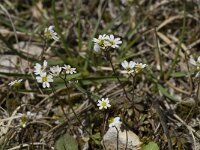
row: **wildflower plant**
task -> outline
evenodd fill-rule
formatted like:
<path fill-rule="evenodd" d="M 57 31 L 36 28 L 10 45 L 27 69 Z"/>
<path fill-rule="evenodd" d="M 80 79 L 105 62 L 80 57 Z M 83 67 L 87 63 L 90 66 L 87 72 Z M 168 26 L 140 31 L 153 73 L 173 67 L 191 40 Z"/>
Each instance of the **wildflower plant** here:
<path fill-rule="evenodd" d="M 95 149 L 103 149 L 100 140 L 110 130 L 118 133 L 117 137 L 110 134 L 114 138 L 114 142 L 120 142 L 115 145 L 104 149 L 133 149 L 126 146 L 132 143 L 125 129 L 138 129 L 137 133 L 146 137 L 143 133 L 152 128 L 166 136 L 167 140 L 160 142 L 162 149 L 167 149 L 166 144 L 171 149 L 184 146 L 175 145 L 170 137 L 174 137 L 172 130 L 167 128 L 169 119 L 173 118 L 172 126 L 178 129 L 180 123 L 187 128 L 191 138 L 190 143 L 182 141 L 197 150 L 199 133 L 194 130 L 198 128 L 192 117 L 198 118 L 198 108 L 200 101 L 200 57 L 190 58 L 189 62 L 193 67 L 195 83 L 187 71 L 190 70 L 186 56 L 194 53 L 199 44 L 199 35 L 194 33 L 199 30 L 195 26 L 199 17 L 196 12 L 196 2 L 189 3 L 189 7 L 181 6 L 174 12 L 175 5 L 171 1 L 157 5 L 156 1 L 139 1 L 139 9 L 137 1 L 130 3 L 134 0 L 119 0 L 121 1 L 90 2 L 65 3 L 61 1 L 48 1 L 22 5 L 15 2 L 11 10 L 8 6 L 9 2 L 0 4 L 3 22 L 0 36 L 2 49 L 1 53 L 7 55 L 0 60 L 9 60 L 5 64 L 1 63 L 2 70 L 7 69 L 8 72 L 0 71 L 1 78 L 0 82 L 1 90 L 6 93 L 0 94 L 1 101 L 0 112 L 0 127 L 7 127 L 8 131 L 3 139 L 0 129 L 0 149 L 15 149 L 19 147 L 37 149 L 39 144 L 46 149 L 57 148 L 51 144 L 52 137 L 66 133 L 77 137 L 72 140 L 78 140 L 78 148 Z M 187 104 L 187 100 L 192 111 L 188 113 L 180 113 L 179 107 Z M 37 121 L 33 111 L 40 111 L 44 116 L 42 121 Z M 166 110 L 173 109 L 173 113 L 163 119 L 162 114 Z M 15 127 L 20 127 L 22 139 L 14 137 L 18 132 Z M 36 135 L 31 136 L 38 124 L 43 132 L 37 131 Z M 11 121 L 18 112 L 26 112 L 18 116 L 17 121 Z M 2 83 L 11 76 L 17 77 L 13 80 L 5 83 Z M 96 10 L 96 5 L 99 9 L 91 15 L 87 16 L 91 10 Z M 41 31 L 42 23 L 56 23 L 47 25 Z M 179 101 L 177 107 L 171 107 L 170 100 L 174 104 Z M 135 61 L 144 59 L 152 65 L 152 70 L 147 62 Z M 189 27 L 193 27 L 191 34 L 187 33 Z M 161 11 L 165 12 L 163 16 L 157 16 Z M 174 23 L 180 26 L 169 28 Z M 119 141 L 122 134 L 125 142 Z M 190 10 L 195 3 L 194 13 Z M 54 124 L 59 117 L 59 125 Z M 158 27 L 154 27 L 155 21 L 155 17 Z M 102 34 L 94 36 L 98 31 Z M 126 142 L 125 148 L 120 146 Z M 62 13 L 63 7 L 67 10 Z M 154 5 L 157 9 L 152 11 Z M 43 34 L 36 35 L 38 31 Z M 183 140 L 189 139 L 187 135 Z M 13 10 L 16 5 L 18 10 Z M 98 57 L 91 58 L 94 54 Z M 97 148 L 92 145 L 97 143 Z M 89 133 L 85 138 L 85 132 Z M 79 137 L 83 137 L 81 143 Z M 178 1 L 177 6 L 182 3 Z M 90 9 L 85 9 L 88 5 Z M 42 133 L 47 133 L 42 137 Z M 16 143 L 15 139 L 20 139 Z M 183 105 L 180 101 L 184 100 Z M 106 95 L 110 98 L 104 97 Z"/>

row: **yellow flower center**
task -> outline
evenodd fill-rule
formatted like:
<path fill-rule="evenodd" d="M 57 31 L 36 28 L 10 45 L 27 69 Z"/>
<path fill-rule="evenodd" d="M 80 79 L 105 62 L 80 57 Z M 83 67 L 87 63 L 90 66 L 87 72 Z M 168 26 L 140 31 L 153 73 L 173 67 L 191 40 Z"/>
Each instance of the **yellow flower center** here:
<path fill-rule="evenodd" d="M 47 82 L 47 77 L 45 76 L 46 77 L 42 77 L 42 81 L 45 82 Z"/>
<path fill-rule="evenodd" d="M 114 122 L 114 118 L 112 118 L 108 120 L 109 124 L 113 123 Z"/>
<path fill-rule="evenodd" d="M 44 35 L 47 39 L 51 39 L 52 35 L 50 31 L 46 31 L 44 34 Z"/>
<path fill-rule="evenodd" d="M 111 41 L 109 41 L 111 45 L 115 45 L 115 43 L 112 39 Z"/>
<path fill-rule="evenodd" d="M 104 107 L 108 105 L 107 104 L 106 102 L 102 102 L 102 104 L 100 104 Z"/>
<path fill-rule="evenodd" d="M 101 46 L 104 46 L 104 40 L 102 38 L 98 44 Z"/>
<path fill-rule="evenodd" d="M 67 66 L 66 70 L 71 70 L 71 66 Z"/>
<path fill-rule="evenodd" d="M 25 127 L 28 120 L 27 116 L 25 115 L 24 114 L 21 118 L 21 124 L 23 128 Z"/>
<path fill-rule="evenodd" d="M 197 66 L 197 71 L 200 71 L 200 66 Z"/>
<path fill-rule="evenodd" d="M 139 65 L 136 65 L 135 68 L 136 73 L 140 72 L 142 69 L 143 68 Z"/>

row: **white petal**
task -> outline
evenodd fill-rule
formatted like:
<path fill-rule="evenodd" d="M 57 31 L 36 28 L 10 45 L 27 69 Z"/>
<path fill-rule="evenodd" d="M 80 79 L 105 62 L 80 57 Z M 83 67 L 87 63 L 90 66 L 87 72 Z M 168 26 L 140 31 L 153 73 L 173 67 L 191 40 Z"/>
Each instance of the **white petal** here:
<path fill-rule="evenodd" d="M 42 79 L 39 75 L 37 78 L 36 76 L 36 79 L 38 83 L 42 83 Z"/>
<path fill-rule="evenodd" d="M 195 66 L 197 65 L 195 60 L 192 58 L 190 58 L 189 61 L 189 63 Z"/>
<path fill-rule="evenodd" d="M 50 25 L 48 29 L 50 30 L 53 30 L 54 28 L 54 26 L 52 25 L 51 26 Z"/>
<path fill-rule="evenodd" d="M 43 88 L 46 88 L 46 83 L 44 81 L 42 84 Z"/>
<path fill-rule="evenodd" d="M 47 81 L 46 83 L 46 87 L 48 87 L 49 89 L 50 85 Z"/>
<path fill-rule="evenodd" d="M 110 36 L 110 40 L 114 40 L 114 35 L 112 33 Z"/>
<path fill-rule="evenodd" d="M 200 63 L 200 55 L 197 59 L 197 62 Z"/>
<path fill-rule="evenodd" d="M 41 77 L 45 77 L 47 73 L 45 72 L 41 72 L 40 75 Z"/>
<path fill-rule="evenodd" d="M 121 63 L 121 65 L 124 66 L 122 67 L 126 69 L 128 66 L 128 62 L 126 60 Z"/>
<path fill-rule="evenodd" d="M 135 62 L 131 61 L 129 63 L 129 67 L 132 68 L 134 68 L 136 64 Z"/>
<path fill-rule="evenodd" d="M 200 72 L 196 72 L 198 73 L 194 76 L 196 77 L 200 77 Z"/>
<path fill-rule="evenodd" d="M 49 82 L 53 82 L 53 79 L 52 78 L 48 78 L 47 76 L 47 81 Z"/>
<path fill-rule="evenodd" d="M 100 41 L 96 38 L 93 38 L 93 42 L 98 43 Z"/>
<path fill-rule="evenodd" d="M 18 82 L 20 82 L 24 79 L 19 79 Z"/>
<path fill-rule="evenodd" d="M 47 66 L 47 61 L 45 59 L 43 63 L 44 68 L 48 67 Z"/>
<path fill-rule="evenodd" d="M 94 45 L 94 50 L 95 52 L 99 52 L 101 50 L 101 46 L 100 46 L 97 44 Z"/>

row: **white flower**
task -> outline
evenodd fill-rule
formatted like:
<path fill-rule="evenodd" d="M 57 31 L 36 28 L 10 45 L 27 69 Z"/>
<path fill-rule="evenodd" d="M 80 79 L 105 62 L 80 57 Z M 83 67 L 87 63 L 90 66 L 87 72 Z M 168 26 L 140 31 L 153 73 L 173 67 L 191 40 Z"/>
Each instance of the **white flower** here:
<path fill-rule="evenodd" d="M 199 77 L 200 75 L 200 55 L 197 59 L 197 61 L 194 60 L 194 58 L 190 58 L 189 63 L 195 66 L 197 71 L 198 71 L 195 77 Z"/>
<path fill-rule="evenodd" d="M 60 72 L 61 72 L 62 68 L 57 65 L 58 66 L 52 66 L 50 69 L 52 75 L 55 76 L 59 76 Z"/>
<path fill-rule="evenodd" d="M 118 48 L 119 46 L 122 42 L 120 39 L 121 38 L 114 38 L 114 37 L 112 34 L 109 36 L 110 35 L 106 36 L 106 40 L 108 41 L 105 42 L 106 46 L 109 46 L 113 48 Z"/>
<path fill-rule="evenodd" d="M 96 43 L 94 45 L 94 51 L 98 53 L 98 51 L 99 53 L 102 47 L 100 46 Z"/>
<path fill-rule="evenodd" d="M 99 35 L 99 37 L 97 38 L 93 38 L 94 46 L 94 50 L 95 52 L 99 52 L 101 49 L 105 49 L 106 44 L 105 46 L 106 40 L 106 36 L 108 35 L 105 34 L 103 35 Z"/>
<path fill-rule="evenodd" d="M 34 67 L 34 71 L 35 75 L 39 75 L 43 72 L 44 72 L 47 66 L 47 62 L 48 61 L 44 60 L 43 65 L 42 67 L 39 63 L 36 63 Z"/>
<path fill-rule="evenodd" d="M 64 65 L 64 67 L 62 67 L 66 72 L 66 74 L 72 74 L 76 73 L 76 68 L 73 68 L 69 65 Z"/>
<path fill-rule="evenodd" d="M 27 112 L 23 114 L 21 113 L 17 113 L 16 117 L 20 117 L 21 119 L 20 118 L 21 125 L 24 129 L 25 128 L 27 124 L 28 120 L 33 119 L 35 119 L 37 117 L 36 114 L 37 113 L 33 113 L 29 111 L 27 111 Z"/>
<path fill-rule="evenodd" d="M 197 70 L 200 70 L 200 55 L 197 59 L 197 61 L 194 60 L 194 58 L 190 58 L 189 62 L 193 65 L 197 67 Z"/>
<path fill-rule="evenodd" d="M 99 35 L 99 37 L 97 38 L 93 38 L 93 42 L 97 44 L 101 47 L 104 47 L 105 46 L 105 42 L 107 35 L 105 34 L 103 35 Z"/>
<path fill-rule="evenodd" d="M 105 109 L 109 108 L 107 107 L 111 107 L 111 105 L 109 103 L 109 102 L 108 98 L 103 99 L 105 98 L 100 99 L 102 100 L 98 100 L 98 102 L 97 107 L 98 105 L 100 110 L 104 108 Z"/>
<path fill-rule="evenodd" d="M 144 68 L 148 65 L 140 63 L 136 63 L 135 66 L 135 72 L 138 73 Z"/>
<path fill-rule="evenodd" d="M 111 119 L 109 124 L 109 128 L 113 127 L 117 127 L 121 125 L 123 123 L 120 121 L 120 117 L 116 117 Z"/>
<path fill-rule="evenodd" d="M 22 80 L 23 79 L 18 79 L 20 80 L 15 80 L 9 83 L 8 85 L 13 86 L 19 86 Z"/>
<path fill-rule="evenodd" d="M 56 41 L 60 40 L 59 39 L 58 35 L 54 30 L 54 26 L 50 26 L 47 28 L 45 28 L 44 35 L 47 39 L 54 39 Z"/>
<path fill-rule="evenodd" d="M 130 74 L 134 72 L 134 68 L 136 64 L 136 63 L 132 61 L 128 62 L 126 60 L 121 63 L 122 66 L 125 70 L 122 71 L 122 73 L 126 73 Z"/>
<path fill-rule="evenodd" d="M 44 72 L 40 74 L 41 75 L 36 77 L 38 83 L 42 83 L 43 88 L 44 88 L 48 87 L 49 89 L 50 85 L 49 82 L 53 82 L 53 76 L 52 75 L 48 75 L 46 74 L 48 73 Z"/>

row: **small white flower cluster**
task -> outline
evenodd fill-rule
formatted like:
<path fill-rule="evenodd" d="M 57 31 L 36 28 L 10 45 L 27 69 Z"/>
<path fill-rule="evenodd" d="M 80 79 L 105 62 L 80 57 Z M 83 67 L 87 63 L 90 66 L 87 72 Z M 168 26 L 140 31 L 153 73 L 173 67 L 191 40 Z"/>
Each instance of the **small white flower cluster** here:
<path fill-rule="evenodd" d="M 100 52 L 98 51 L 103 50 L 107 48 L 118 48 L 119 46 L 122 42 L 120 39 L 121 38 L 115 38 L 114 35 L 110 34 L 112 35 L 108 35 L 104 34 L 105 35 L 99 35 L 99 37 L 97 38 L 93 38 L 94 46 L 94 51 L 96 52 Z"/>
<path fill-rule="evenodd" d="M 196 73 L 195 77 L 200 77 L 200 55 L 197 59 L 197 61 L 194 60 L 194 58 L 190 58 L 189 63 L 196 67 L 197 75 Z"/>
<path fill-rule="evenodd" d="M 126 60 L 121 63 L 121 64 L 124 70 L 120 72 L 124 73 L 129 74 L 135 73 L 138 73 L 142 71 L 142 69 L 143 69 L 148 65 L 144 64 L 135 62 L 132 61 L 128 62 Z"/>
<path fill-rule="evenodd" d="M 16 116 L 22 119 L 20 119 L 21 123 L 21 125 L 24 129 L 26 127 L 28 120 L 34 119 L 38 119 L 42 118 L 42 114 L 37 115 L 36 113 L 33 113 L 29 111 L 26 111 L 28 112 L 21 114 L 23 113 L 17 113 L 17 115 Z"/>
<path fill-rule="evenodd" d="M 58 35 L 54 30 L 54 26 L 50 25 L 52 26 L 50 26 L 47 28 L 45 28 L 44 33 L 44 37 L 47 39 L 52 39 L 56 41 L 60 40 L 59 39 Z"/>
<path fill-rule="evenodd" d="M 43 88 L 49 88 L 50 86 L 50 82 L 53 82 L 53 75 L 54 77 L 59 76 L 62 71 L 62 69 L 65 70 L 66 75 L 67 74 L 72 74 L 76 73 L 76 68 L 73 68 L 69 65 L 64 65 L 64 67 L 54 66 L 50 67 L 50 71 L 48 75 L 46 71 L 47 66 L 47 62 L 48 61 L 44 60 L 43 65 L 42 65 L 38 63 L 37 62 L 35 66 L 34 67 L 34 71 L 35 75 L 40 75 L 36 77 L 36 79 L 38 83 L 42 83 Z"/>
<path fill-rule="evenodd" d="M 16 87 L 20 85 L 23 79 L 18 79 L 20 80 L 15 80 L 9 83 L 8 85 L 12 87 L 12 86 Z"/>
<path fill-rule="evenodd" d="M 42 83 L 43 88 L 50 87 L 50 82 L 53 82 L 53 76 L 51 74 L 47 74 L 46 70 L 47 66 L 47 62 L 48 61 L 44 60 L 43 65 L 42 65 L 38 63 L 36 63 L 36 65 L 34 67 L 34 71 L 35 75 L 40 75 L 36 77 L 36 79 L 38 83 Z"/>
<path fill-rule="evenodd" d="M 109 108 L 110 106 L 111 108 L 110 102 L 108 98 L 101 98 L 103 99 L 99 100 L 98 101 L 97 107 L 98 106 L 100 110 Z M 120 120 L 120 117 L 114 117 L 116 118 L 111 118 L 113 119 L 109 120 L 109 128 L 116 127 L 118 128 L 122 123 Z"/>

